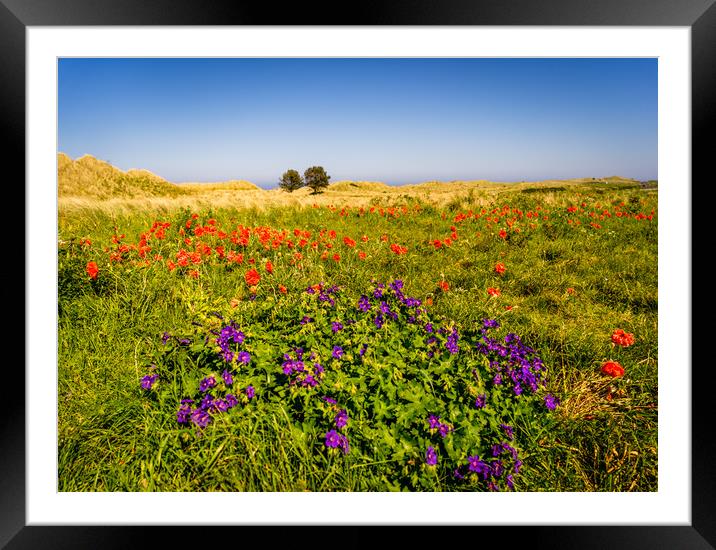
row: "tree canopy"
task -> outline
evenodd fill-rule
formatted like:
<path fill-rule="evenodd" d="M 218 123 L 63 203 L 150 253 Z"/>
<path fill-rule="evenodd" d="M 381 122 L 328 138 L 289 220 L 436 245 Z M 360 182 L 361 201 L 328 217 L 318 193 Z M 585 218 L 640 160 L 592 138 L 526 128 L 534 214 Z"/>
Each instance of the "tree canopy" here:
<path fill-rule="evenodd" d="M 304 175 L 305 185 L 312 189 L 314 194 L 322 192 L 328 185 L 330 177 L 326 172 L 324 168 L 320 166 L 313 166 L 306 169 Z"/>
<path fill-rule="evenodd" d="M 305 182 L 297 170 L 289 169 L 284 173 L 279 181 L 279 187 L 283 190 L 288 192 L 292 192 L 304 186 Z"/>

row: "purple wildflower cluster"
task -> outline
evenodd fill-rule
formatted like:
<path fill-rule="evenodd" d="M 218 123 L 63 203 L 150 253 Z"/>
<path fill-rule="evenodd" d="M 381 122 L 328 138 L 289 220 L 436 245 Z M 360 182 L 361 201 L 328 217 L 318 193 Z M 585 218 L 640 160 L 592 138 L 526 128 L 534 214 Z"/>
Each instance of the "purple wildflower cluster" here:
<path fill-rule="evenodd" d="M 456 325 L 449 329 L 445 327 L 440 328 L 436 330 L 432 323 L 425 323 L 424 329 L 425 333 L 431 335 L 427 338 L 426 343 L 429 347 L 427 355 L 430 359 L 435 356 L 439 349 L 440 340 L 439 336 L 445 339 L 444 346 L 451 355 L 456 355 L 459 351 L 458 341 L 460 337 Z"/>
<path fill-rule="evenodd" d="M 239 351 L 237 345 L 243 344 L 245 340 L 245 334 L 240 331 L 238 326 L 235 321 L 232 321 L 221 329 L 216 337 L 216 343 L 220 349 L 220 354 L 227 363 L 231 363 L 236 359 L 239 363 L 248 364 L 251 358 L 250 354 L 244 350 Z"/>
<path fill-rule="evenodd" d="M 471 477 L 476 477 L 485 482 L 489 491 L 500 491 L 500 480 L 504 479 L 504 482 L 508 489 L 514 490 L 514 483 L 513 474 L 518 474 L 522 464 L 516 449 L 506 442 L 502 442 L 492 446 L 492 459 L 481 459 L 479 455 L 468 456 L 467 463 L 458 467 L 454 472 L 454 478 L 461 480 Z M 512 463 L 506 462 L 511 459 Z"/>
<path fill-rule="evenodd" d="M 380 282 L 372 281 L 374 288 L 371 294 L 376 303 L 372 303 L 369 296 L 362 294 L 358 301 L 357 309 L 363 313 L 375 311 L 373 322 L 378 329 L 382 328 L 388 319 L 397 321 L 403 312 L 407 315 L 406 319 L 408 323 L 413 324 L 417 323 L 418 317 L 425 311 L 419 307 L 422 303 L 419 299 L 406 296 L 402 291 L 404 284 L 402 280 L 396 279 L 387 286 Z"/>
<path fill-rule="evenodd" d="M 437 463 L 437 455 L 435 450 L 433 446 L 429 446 L 426 451 L 426 457 L 425 461 L 427 465 L 432 466 L 436 465 Z"/>
<path fill-rule="evenodd" d="M 324 368 L 320 363 L 316 361 L 316 356 L 313 352 L 306 357 L 303 348 L 295 348 L 292 353 L 284 353 L 283 358 L 282 369 L 284 374 L 289 377 L 289 385 L 296 385 L 304 387 L 314 387 L 319 384 L 324 373 Z"/>
<path fill-rule="evenodd" d="M 192 423 L 199 428 L 205 428 L 211 421 L 213 416 L 217 414 L 223 413 L 238 405 L 238 400 L 235 395 L 228 393 L 222 398 L 206 393 L 199 403 L 197 407 L 193 408 L 192 405 L 196 401 L 188 398 L 181 400 L 181 405 L 177 413 L 177 422 L 180 424 L 187 424 Z"/>
<path fill-rule="evenodd" d="M 457 342 L 459 338 L 457 327 L 453 327 L 452 331 L 450 333 L 447 338 L 445 346 L 452 355 L 458 353 L 459 349 Z"/>
<path fill-rule="evenodd" d="M 479 332 L 481 340 L 476 345 L 477 351 L 487 357 L 493 374 L 493 384 L 511 387 L 515 395 L 519 396 L 526 390 L 535 393 L 544 382 L 543 377 L 545 368 L 541 358 L 537 356 L 535 350 L 524 344 L 516 334 L 508 333 L 504 338 L 503 343 L 486 335 L 491 328 L 499 328 L 500 324 L 497 320 L 485 319 Z"/>
<path fill-rule="evenodd" d="M 332 429 L 325 434 L 325 446 L 332 448 L 338 448 L 342 450 L 345 455 L 349 452 L 350 448 L 348 439 L 346 435 L 339 433 L 336 430 Z M 341 430 L 347 426 L 348 420 L 348 415 L 346 409 L 340 409 L 334 418 L 335 425 L 336 429 Z M 335 410 L 337 404 L 335 400 L 324 395 L 323 400 L 332 405 Z"/>
<path fill-rule="evenodd" d="M 446 437 L 449 433 L 453 431 L 453 427 L 447 424 L 440 422 L 440 417 L 435 415 L 430 415 L 428 419 L 429 424 L 429 428 L 432 434 L 436 432 L 440 434 L 441 437 Z"/>
<path fill-rule="evenodd" d="M 334 285 L 325 287 L 323 283 L 319 283 L 321 284 L 309 286 L 306 290 L 307 293 L 313 295 L 317 295 L 319 302 L 327 303 L 331 307 L 335 307 L 335 301 L 334 297 L 340 290 L 338 286 Z"/>

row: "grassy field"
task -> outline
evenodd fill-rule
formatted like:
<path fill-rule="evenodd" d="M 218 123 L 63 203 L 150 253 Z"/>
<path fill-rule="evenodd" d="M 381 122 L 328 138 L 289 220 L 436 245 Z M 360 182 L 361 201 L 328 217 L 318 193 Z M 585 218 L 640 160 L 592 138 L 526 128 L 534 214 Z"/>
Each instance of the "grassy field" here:
<path fill-rule="evenodd" d="M 249 183 L 174 185 L 146 172 L 123 173 L 94 159 L 60 161 L 58 249 L 58 418 L 58 471 L 60 491 L 657 491 L 657 190 L 623 179 L 520 183 L 459 182 L 393 187 L 374 182 L 338 182 L 321 195 L 261 190 Z M 601 371 L 606 361 L 619 362 L 625 373 L 615 378 Z M 617 328 L 635 336 L 632 345 L 611 338 Z M 104 195 L 97 174 L 115 191 Z"/>

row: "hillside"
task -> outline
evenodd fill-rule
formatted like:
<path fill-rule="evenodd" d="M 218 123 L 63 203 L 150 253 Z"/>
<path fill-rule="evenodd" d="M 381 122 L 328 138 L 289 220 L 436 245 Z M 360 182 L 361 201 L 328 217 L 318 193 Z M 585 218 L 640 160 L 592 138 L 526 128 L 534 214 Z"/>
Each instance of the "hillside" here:
<path fill-rule="evenodd" d="M 338 205 L 363 206 L 377 204 L 392 205 L 411 200 L 417 200 L 436 205 L 459 205 L 465 200 L 491 202 L 497 194 L 540 193 L 546 198 L 559 192 L 578 187 L 586 191 L 610 186 L 626 188 L 640 185 L 637 180 L 615 176 L 604 178 L 586 178 L 521 182 L 494 182 L 486 180 L 452 181 L 427 181 L 405 185 L 389 185 L 383 182 L 341 180 L 330 183 L 323 193 L 315 194 L 305 187 L 291 193 L 276 189 L 263 189 L 248 181 L 242 180 L 203 183 L 193 182 L 172 183 L 149 171 L 140 169 L 124 171 L 89 155 L 74 160 L 62 153 L 58 153 L 58 202 L 61 211 L 98 208 L 109 211 L 160 210 L 165 211 L 181 208 L 232 208 L 301 207 Z"/>
<path fill-rule="evenodd" d="M 130 170 L 126 172 L 90 155 L 85 155 L 75 160 L 64 154 L 58 153 L 58 197 L 76 197 L 98 199 L 160 197 L 175 197 L 188 193 L 181 188 L 146 170 Z"/>

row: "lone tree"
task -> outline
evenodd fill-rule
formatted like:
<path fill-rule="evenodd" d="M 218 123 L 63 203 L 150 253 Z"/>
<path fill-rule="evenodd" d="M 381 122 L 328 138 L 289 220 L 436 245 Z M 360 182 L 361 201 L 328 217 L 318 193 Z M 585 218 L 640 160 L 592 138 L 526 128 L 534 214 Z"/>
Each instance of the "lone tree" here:
<path fill-rule="evenodd" d="M 305 185 L 304 181 L 301 176 L 297 171 L 293 169 L 289 169 L 284 173 L 279 181 L 279 187 L 283 190 L 288 192 L 292 192 L 304 186 Z"/>
<path fill-rule="evenodd" d="M 320 166 L 314 166 L 305 170 L 304 175 L 305 183 L 313 192 L 315 194 L 322 192 L 326 186 L 327 188 L 330 177 L 326 172 L 324 168 Z"/>

